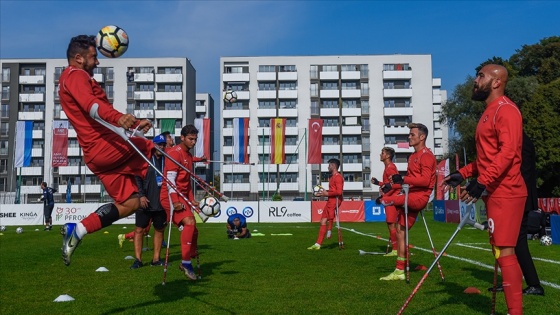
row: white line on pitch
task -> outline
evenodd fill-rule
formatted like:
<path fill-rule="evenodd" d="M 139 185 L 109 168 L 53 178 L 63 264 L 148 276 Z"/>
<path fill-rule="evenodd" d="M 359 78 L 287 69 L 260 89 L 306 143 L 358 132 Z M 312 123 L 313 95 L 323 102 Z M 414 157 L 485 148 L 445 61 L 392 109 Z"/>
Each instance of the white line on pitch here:
<path fill-rule="evenodd" d="M 558 264 L 560 264 L 560 261 L 553 260 L 536 257 L 532 256 L 532 259 L 535 260 L 551 263 Z M 491 251 L 490 249 L 474 246 L 464 244 L 460 243 L 457 243 L 458 246 L 466 247 L 476 249 L 487 251 Z"/>
<path fill-rule="evenodd" d="M 445 254 L 445 257 L 447 257 L 470 263 L 479 266 L 489 269 L 493 270 L 495 267 L 481 262 L 469 259 L 448 254 Z M 354 229 L 350 229 L 342 227 L 340 228 L 357 234 L 374 238 L 388 242 L 388 239 L 370 235 L 370 234 L 357 231 Z M 546 281 L 540 280 L 541 284 L 552 287 L 556 289 L 560 289 L 560 285 Z M 457 243 L 457 245 L 478 249 L 491 251 L 488 249 Z M 431 249 L 426 249 L 419 247 L 415 246 L 414 249 L 430 253 L 433 253 Z M 550 261 L 548 262 L 560 263 L 556 261 Z M 540 260 L 547 261 L 549 260 L 537 259 Z"/>

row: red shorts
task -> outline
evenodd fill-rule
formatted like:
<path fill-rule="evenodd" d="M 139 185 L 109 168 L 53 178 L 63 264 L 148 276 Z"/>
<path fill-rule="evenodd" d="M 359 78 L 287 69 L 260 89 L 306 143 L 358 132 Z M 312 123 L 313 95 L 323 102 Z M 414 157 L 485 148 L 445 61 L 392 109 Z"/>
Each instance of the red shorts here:
<path fill-rule="evenodd" d="M 188 203 L 181 198 L 180 198 L 179 202 L 183 203 L 184 209 L 180 210 L 175 210 L 173 211 L 173 215 L 172 222 L 177 226 L 179 226 L 183 224 L 181 223 L 185 217 L 194 217 L 191 207 L 187 204 Z M 160 202 L 166 213 L 167 221 L 169 221 L 170 212 L 171 200 L 168 196 L 167 198 L 162 198 L 161 197 Z"/>
<path fill-rule="evenodd" d="M 493 198 L 489 196 L 483 198 L 487 208 L 488 222 L 488 228 L 490 239 L 490 244 L 502 247 L 515 247 L 517 243 L 518 238 L 525 205 L 526 197 Z"/>
<path fill-rule="evenodd" d="M 410 211 L 410 209 L 409 208 L 408 215 L 408 230 L 412 229 L 411 228 L 414 224 L 420 211 Z M 405 215 L 404 208 L 400 207 L 397 208 L 398 214 L 398 224 L 402 226 L 405 226 Z"/>
<path fill-rule="evenodd" d="M 336 209 L 334 209 L 331 207 L 325 207 L 322 212 L 321 218 L 323 219 L 325 218 L 328 220 L 334 220 L 335 216 Z"/>
<path fill-rule="evenodd" d="M 397 222 L 398 214 L 397 208 L 393 205 L 394 206 L 385 206 L 386 223 L 390 224 L 395 223 Z"/>
<path fill-rule="evenodd" d="M 123 153 L 119 147 L 119 154 L 112 154 L 115 152 L 104 152 L 93 157 L 87 165 L 90 170 L 100 179 L 109 195 L 115 202 L 120 204 L 130 198 L 130 196 L 138 192 L 135 176 L 145 177 L 148 166 L 147 162 L 128 144 L 127 149 Z M 136 137 L 130 139 L 140 151 L 149 159 L 154 146 L 152 142 L 146 139 Z"/>
<path fill-rule="evenodd" d="M 409 212 L 413 211 L 417 212 L 424 209 L 427 205 L 429 198 L 429 194 L 427 197 L 424 193 L 416 192 L 409 192 L 408 197 L 408 208 Z M 403 207 L 405 203 L 405 194 L 404 193 L 400 194 L 397 194 L 389 196 L 383 195 L 382 200 L 386 203 L 393 203 L 393 206 L 399 207 Z"/>

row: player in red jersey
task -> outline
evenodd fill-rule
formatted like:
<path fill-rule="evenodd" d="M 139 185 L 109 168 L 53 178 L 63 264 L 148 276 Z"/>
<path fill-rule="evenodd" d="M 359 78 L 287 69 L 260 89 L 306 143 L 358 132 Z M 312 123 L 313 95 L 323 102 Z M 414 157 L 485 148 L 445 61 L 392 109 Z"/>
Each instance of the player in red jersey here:
<path fill-rule="evenodd" d="M 425 125 L 418 123 L 409 124 L 410 132 L 408 138 L 410 147 L 413 147 L 415 152 L 411 154 L 408 160 L 408 164 L 406 176 L 402 176 L 397 174 L 391 176 L 391 184 L 394 190 L 402 188 L 402 184 L 409 184 L 408 209 L 408 227 L 405 227 L 404 209 L 405 199 L 405 194 L 403 193 L 387 196 L 382 196 L 380 200 L 386 208 L 389 204 L 397 207 L 398 213 L 397 246 L 397 255 L 396 268 L 394 272 L 385 277 L 380 278 L 380 280 L 405 280 L 405 274 L 404 272 L 406 260 L 405 228 L 409 230 L 413 226 L 420 211 L 424 209 L 428 202 L 436 181 L 436 160 L 434 155 L 426 146 L 426 139 L 428 135 L 428 130 Z"/>
<path fill-rule="evenodd" d="M 196 222 L 193 211 L 186 201 L 181 198 L 177 192 L 164 181 L 161 188 L 160 197 L 161 204 L 164 208 L 169 219 L 171 206 L 173 206 L 173 223 L 179 226 L 183 226 L 181 233 L 181 242 L 182 262 L 179 266 L 180 270 L 191 280 L 197 280 L 191 261 L 191 257 L 196 257 L 197 253 L 197 247 L 198 231 L 196 227 Z M 193 149 L 198 139 L 198 131 L 194 125 L 187 125 L 181 129 L 181 142 L 167 151 L 168 155 L 173 159 L 189 170 L 193 171 L 193 156 L 189 151 Z M 191 174 L 174 163 L 166 160 L 164 171 L 163 173 L 194 206 L 198 206 L 199 202 L 195 201 L 191 184 Z"/>
<path fill-rule="evenodd" d="M 390 147 L 385 147 L 381 150 L 380 157 L 380 161 L 384 163 L 385 167 L 382 179 L 382 183 L 373 176 L 371 180 L 372 184 L 380 186 L 380 196 L 386 195 L 389 196 L 398 194 L 399 190 L 397 189 L 393 189 L 390 180 L 392 175 L 398 174 L 398 171 L 395 165 L 392 161 L 396 151 Z M 385 207 L 386 221 L 390 235 L 390 240 L 392 247 L 392 251 L 384 256 L 397 256 L 397 241 L 396 237 L 397 231 L 397 217 L 398 213 L 396 207 L 393 205 L 388 205 Z"/>
<path fill-rule="evenodd" d="M 476 152 L 476 161 L 469 164 L 445 178 L 446 185 L 455 187 L 468 177 L 477 176 L 476 180 L 471 180 L 461 194 L 461 200 L 468 202 L 473 202 L 482 197 L 487 207 L 489 234 L 493 252 L 502 272 L 503 286 L 509 315 L 523 314 L 522 297 L 522 272 L 515 253 L 515 248 L 517 241 L 527 195 L 527 189 L 520 171 L 523 135 L 522 126 L 522 116 L 517 106 L 508 98 L 504 94 L 509 74 L 504 66 L 489 64 L 480 69 L 474 82 L 472 100 L 486 102 L 486 108 L 479 121 L 475 132 Z M 482 196 L 484 191 L 488 192 L 486 196 Z"/>
<path fill-rule="evenodd" d="M 105 121 L 111 124 L 125 129 L 134 128 L 147 132 L 152 126 L 149 120 L 137 120 L 132 114 L 124 114 L 114 109 L 103 90 L 93 77 L 93 71 L 99 63 L 96 49 L 94 36 L 82 35 L 72 38 L 67 50 L 67 56 L 69 65 L 62 73 L 59 80 L 59 95 L 62 108 L 77 134 L 78 141 L 83 151 L 85 164 L 101 181 L 114 203 L 103 205 L 79 223 L 67 223 L 60 229 L 63 236 L 62 256 L 65 264 L 69 265 L 72 254 L 86 234 L 94 232 L 110 225 L 114 222 L 133 213 L 140 207 L 140 200 L 134 175 L 145 176 L 148 165 L 142 157 L 126 142 L 118 135 L 92 118 L 89 111 L 94 105 L 98 105 L 98 115 Z M 154 147 L 152 142 L 143 138 L 137 137 L 131 139 L 135 146 L 149 158 Z"/>
<path fill-rule="evenodd" d="M 328 162 L 328 170 L 331 174 L 329 181 L 329 190 L 322 190 L 316 193 L 315 196 L 324 196 L 328 197 L 326 206 L 323 210 L 317 242 L 313 245 L 307 248 L 309 250 L 319 250 L 323 240 L 327 231 L 327 221 L 334 221 L 335 217 L 335 213 L 337 209 L 337 205 L 340 206 L 343 199 L 342 194 L 343 192 L 344 180 L 342 176 L 338 171 L 341 162 L 337 159 L 330 159 Z"/>

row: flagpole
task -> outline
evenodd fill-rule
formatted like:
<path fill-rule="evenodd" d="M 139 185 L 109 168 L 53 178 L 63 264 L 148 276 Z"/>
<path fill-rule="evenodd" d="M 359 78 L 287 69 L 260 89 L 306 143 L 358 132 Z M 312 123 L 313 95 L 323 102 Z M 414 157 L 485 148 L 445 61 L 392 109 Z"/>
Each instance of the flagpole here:
<path fill-rule="evenodd" d="M 306 163 L 305 174 L 305 190 L 304 201 L 307 201 L 308 191 L 307 173 L 308 171 L 308 163 Z M 305 145 L 305 157 L 306 159 L 308 155 L 308 151 L 307 134 L 307 128 L 304 129 Z"/>

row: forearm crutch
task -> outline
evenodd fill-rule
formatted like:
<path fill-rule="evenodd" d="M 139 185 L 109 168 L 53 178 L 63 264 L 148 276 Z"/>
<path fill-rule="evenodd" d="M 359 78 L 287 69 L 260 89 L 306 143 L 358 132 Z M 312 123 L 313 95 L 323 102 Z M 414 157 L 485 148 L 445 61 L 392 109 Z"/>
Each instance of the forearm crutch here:
<path fill-rule="evenodd" d="M 428 228 L 426 220 L 424 216 L 423 211 L 420 211 L 424 224 L 432 249 L 435 258 L 436 256 L 437 258 L 437 252 L 435 248 L 432 240 L 431 235 Z M 438 262 L 437 264 L 440 274 L 442 281 L 446 280 L 445 279 L 444 276 L 440 263 Z"/>
<path fill-rule="evenodd" d="M 157 150 L 168 159 L 174 163 L 182 169 L 189 173 L 195 182 L 199 184 L 208 194 L 216 194 L 218 197 L 227 202 L 229 198 L 198 176 L 193 172 L 177 161 L 170 156 L 163 150 L 156 146 L 155 149 Z"/>
<path fill-rule="evenodd" d="M 337 195 L 336 200 L 336 213 L 335 211 L 337 224 L 338 236 L 338 240 L 339 250 L 340 250 L 344 249 L 344 245 L 343 241 L 342 234 L 340 226 L 339 214 L 338 197 Z"/>
<path fill-rule="evenodd" d="M 472 207 L 468 207 L 467 213 L 460 222 L 457 228 L 448 241 L 430 266 L 425 273 L 419 282 L 405 302 L 397 314 L 398 315 L 402 314 L 405 309 L 421 286 L 431 271 L 442 256 L 458 233 L 466 223 L 467 224 L 484 231 L 484 226 L 470 219 L 470 212 L 472 209 Z"/>
<path fill-rule="evenodd" d="M 404 190 L 405 196 L 404 210 L 405 216 L 405 260 L 406 268 L 405 266 L 406 272 L 406 284 L 410 283 L 410 275 L 409 248 L 408 217 L 408 201 L 409 185 L 407 184 L 403 184 L 402 187 L 403 192 Z"/>

